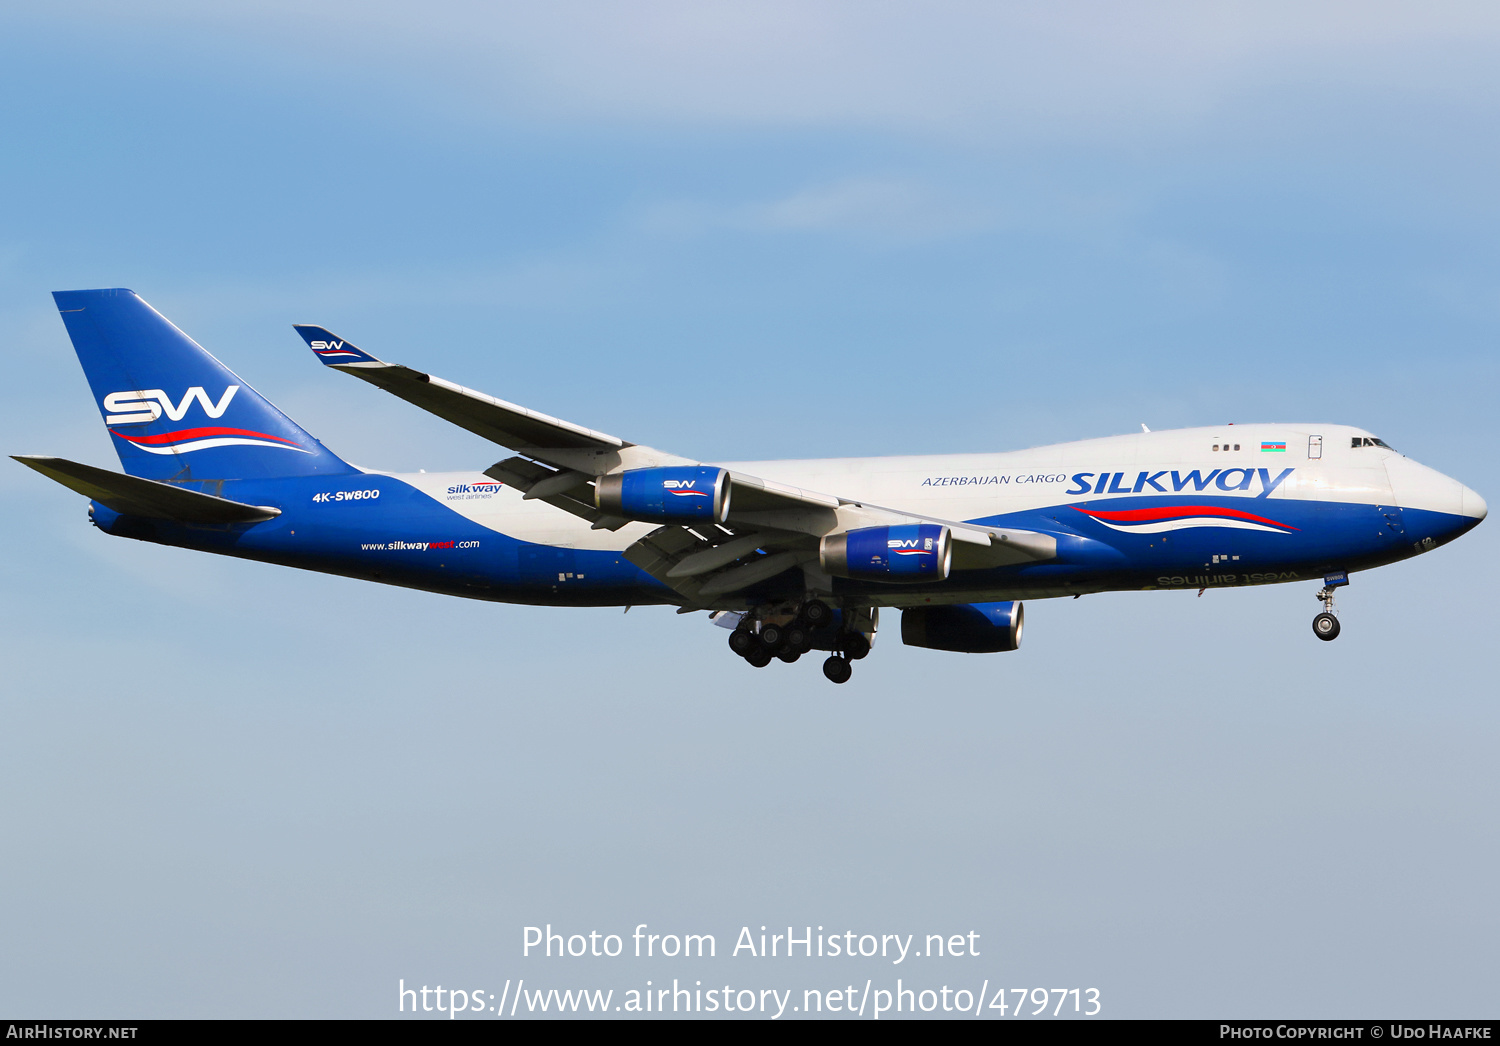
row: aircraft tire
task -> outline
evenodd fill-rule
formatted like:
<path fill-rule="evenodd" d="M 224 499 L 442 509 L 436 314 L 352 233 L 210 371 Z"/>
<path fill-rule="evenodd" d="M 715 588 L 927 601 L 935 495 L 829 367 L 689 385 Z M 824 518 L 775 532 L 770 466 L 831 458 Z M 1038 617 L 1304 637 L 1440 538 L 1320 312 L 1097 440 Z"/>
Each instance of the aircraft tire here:
<path fill-rule="evenodd" d="M 1313 620 L 1312 626 L 1315 634 L 1320 640 L 1331 641 L 1337 638 L 1341 630 L 1340 624 L 1337 618 L 1329 613 L 1320 613 Z"/>
<path fill-rule="evenodd" d="M 814 599 L 804 604 L 801 609 L 801 619 L 809 626 L 813 628 L 819 628 L 829 623 L 833 614 L 829 607 L 821 601 Z"/>
<path fill-rule="evenodd" d="M 785 663 L 793 663 L 799 659 L 802 653 L 801 649 L 789 643 L 780 650 L 776 652 L 775 656 Z"/>
<path fill-rule="evenodd" d="M 728 641 L 732 651 L 739 656 L 745 656 L 757 646 L 756 636 L 748 630 L 737 630 L 731 633 Z"/>
<path fill-rule="evenodd" d="M 823 673 L 832 683 L 839 684 L 847 682 L 852 674 L 852 668 L 847 660 L 836 656 L 831 656 L 823 663 Z"/>
<path fill-rule="evenodd" d="M 786 630 L 785 637 L 785 646 L 800 653 L 805 652 L 810 648 L 810 642 L 806 632 L 801 628 L 794 625 Z"/>
<path fill-rule="evenodd" d="M 763 647 L 760 647 L 745 655 L 745 660 L 754 667 L 761 668 L 768 666 L 774 656 L 771 652 Z"/>
<path fill-rule="evenodd" d="M 762 645 L 769 651 L 773 652 L 783 645 L 784 633 L 782 627 L 772 624 L 767 624 L 762 627 L 760 638 Z"/>
<path fill-rule="evenodd" d="M 870 652 L 870 641 L 861 633 L 850 633 L 844 640 L 843 647 L 846 654 L 850 660 L 858 660 L 867 656 Z"/>

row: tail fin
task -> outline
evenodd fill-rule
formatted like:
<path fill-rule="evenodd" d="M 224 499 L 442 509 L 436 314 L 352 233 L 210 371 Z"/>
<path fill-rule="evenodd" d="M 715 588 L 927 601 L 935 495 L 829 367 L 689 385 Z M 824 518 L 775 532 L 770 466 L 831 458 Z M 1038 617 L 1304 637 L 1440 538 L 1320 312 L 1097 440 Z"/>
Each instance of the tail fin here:
<path fill-rule="evenodd" d="M 155 480 L 200 480 L 347 473 L 354 470 L 128 289 L 53 292 L 54 297 L 127 474 Z"/>

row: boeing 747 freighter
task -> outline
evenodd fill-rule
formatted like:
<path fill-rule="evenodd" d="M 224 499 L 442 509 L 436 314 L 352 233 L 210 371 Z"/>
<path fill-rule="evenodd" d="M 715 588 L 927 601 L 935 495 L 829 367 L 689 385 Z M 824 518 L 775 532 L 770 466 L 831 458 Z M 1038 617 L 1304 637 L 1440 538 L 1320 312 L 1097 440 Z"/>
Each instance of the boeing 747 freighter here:
<path fill-rule="evenodd" d="M 708 463 L 647 447 L 530 410 L 372 355 L 320 326 L 295 326 L 317 359 L 506 448 L 507 456 L 480 472 L 394 474 L 355 467 L 334 454 L 128 289 L 57 292 L 54 296 L 125 472 L 41 455 L 16 459 L 90 499 L 92 523 L 109 534 L 483 600 L 570 606 L 667 604 L 712 614 L 735 653 L 756 668 L 825 650 L 824 673 L 839 684 L 871 649 L 881 608 L 899 609 L 904 644 L 958 652 L 1010 652 L 1022 642 L 1023 600 L 1122 590 L 1200 589 L 1321 580 L 1313 632 L 1324 641 L 1340 634 L 1333 594 L 1353 573 L 1424 553 L 1466 533 L 1487 515 L 1485 501 L 1462 483 L 1409 459 L 1366 430 L 1333 424 L 1276 423 L 1146 432 L 1010 452 L 931 456 Z"/>

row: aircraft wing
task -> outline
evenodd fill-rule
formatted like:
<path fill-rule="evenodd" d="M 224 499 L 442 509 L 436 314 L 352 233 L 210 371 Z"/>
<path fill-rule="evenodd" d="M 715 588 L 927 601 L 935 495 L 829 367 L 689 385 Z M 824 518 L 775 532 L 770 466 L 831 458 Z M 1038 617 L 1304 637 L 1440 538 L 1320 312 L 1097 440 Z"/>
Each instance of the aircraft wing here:
<path fill-rule="evenodd" d="M 696 465 L 700 462 L 633 443 L 513 404 L 414 369 L 380 360 L 320 326 L 297 324 L 294 328 L 324 364 L 357 377 L 461 427 L 521 454 L 521 461 L 513 458 L 494 466 L 497 477 L 542 500 L 590 484 L 594 477 L 627 468 Z M 745 512 L 837 508 L 844 502 L 838 498 L 742 474 L 734 474 L 731 504 Z M 541 472 L 524 467 L 527 459 L 549 467 Z"/>
<path fill-rule="evenodd" d="M 949 527 L 954 541 L 954 569 L 976 569 L 1055 557 L 1056 540 L 1042 532 L 977 526 L 884 507 L 732 471 L 728 517 L 718 525 L 662 526 L 625 552 L 626 557 L 695 602 L 745 587 L 817 558 L 818 538 L 842 529 L 935 522 Z M 597 509 L 593 489 L 596 478 L 629 469 L 697 465 L 702 463 L 637 444 L 524 408 L 405 366 L 383 362 L 320 326 L 293 325 L 323 364 L 355 376 L 517 453 L 486 470 L 486 474 L 522 491 L 525 498 L 540 500 L 589 520 L 594 528 L 616 530 L 630 522 Z"/>
<path fill-rule="evenodd" d="M 538 448 L 593 452 L 604 456 L 627 446 L 624 440 L 526 409 L 402 365 L 383 362 L 321 327 L 297 324 L 293 326 L 324 364 L 355 376 L 489 440 L 513 449 Z"/>

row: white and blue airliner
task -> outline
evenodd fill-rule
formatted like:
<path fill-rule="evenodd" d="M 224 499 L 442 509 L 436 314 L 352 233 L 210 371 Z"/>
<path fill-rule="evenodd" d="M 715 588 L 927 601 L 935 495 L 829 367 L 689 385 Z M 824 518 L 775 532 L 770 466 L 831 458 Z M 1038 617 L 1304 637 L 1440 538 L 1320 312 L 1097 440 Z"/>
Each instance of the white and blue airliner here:
<path fill-rule="evenodd" d="M 1463 484 L 1405 457 L 1368 431 L 1332 424 L 1248 424 L 1131 434 L 1010 452 L 931 456 L 707 463 L 637 444 L 524 408 L 402 365 L 386 363 L 319 326 L 294 326 L 322 364 L 365 381 L 505 448 L 507 456 L 480 472 L 397 474 L 355 467 L 334 454 L 128 289 L 56 292 L 56 301 L 125 473 L 44 455 L 16 459 L 90 499 L 91 522 L 109 534 L 483 600 L 569 606 L 666 604 L 711 614 L 736 654 L 757 668 L 821 649 L 826 677 L 841 684 L 872 647 L 881 608 L 899 609 L 904 644 L 974 653 L 1015 650 L 1022 638 L 1023 600 L 1122 590 L 1201 589 L 1316 580 L 1324 608 L 1312 621 L 1317 638 L 1332 641 L 1341 630 L 1332 599 L 1353 573 L 1427 552 L 1467 532 L 1486 516 L 1486 502 Z"/>

